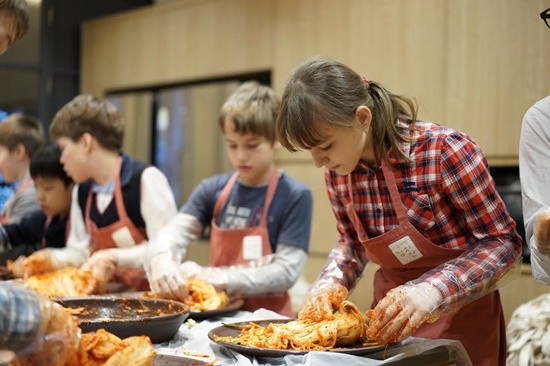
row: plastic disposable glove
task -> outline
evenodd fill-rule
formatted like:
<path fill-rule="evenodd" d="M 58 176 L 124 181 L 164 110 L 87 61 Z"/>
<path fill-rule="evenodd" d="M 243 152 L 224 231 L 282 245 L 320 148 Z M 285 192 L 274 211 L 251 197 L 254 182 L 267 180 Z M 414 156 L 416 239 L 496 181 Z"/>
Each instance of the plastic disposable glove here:
<path fill-rule="evenodd" d="M 437 308 L 441 305 L 443 298 L 439 290 L 436 287 L 424 282 L 416 285 L 403 285 L 390 290 L 374 309 L 367 312 L 370 322 L 367 332 L 367 337 L 377 341 L 382 344 L 401 341 L 411 335 L 425 322 L 434 322 L 439 318 L 440 314 Z"/>
<path fill-rule="evenodd" d="M 52 263 L 52 257 L 49 249 L 42 249 L 32 254 L 24 260 L 23 267 L 23 277 L 26 278 L 30 277 L 30 276 L 44 273 L 49 272 L 53 270 Z"/>
<path fill-rule="evenodd" d="M 325 280 L 321 280 L 316 282 L 311 286 L 303 300 L 302 307 L 298 315 L 298 319 L 309 319 L 318 322 L 322 320 L 329 319 L 333 316 L 334 310 L 338 308 L 348 295 L 348 291 L 346 287 L 336 282 L 329 282 Z"/>
<path fill-rule="evenodd" d="M 193 278 L 195 277 L 201 279 L 210 284 L 214 286 L 217 291 L 225 291 L 227 287 L 228 279 L 227 271 L 221 268 L 213 267 L 202 266 L 192 261 L 186 261 L 179 266 L 180 272 L 185 278 Z"/>
<path fill-rule="evenodd" d="M 35 338 L 30 345 L 25 348 L 17 354 L 17 360 L 20 365 L 46 366 L 62 366 L 75 356 L 80 340 L 81 331 L 78 325 L 78 320 L 69 314 L 63 307 L 43 296 L 40 296 L 40 310 L 41 322 L 39 330 Z"/>
<path fill-rule="evenodd" d="M 117 263 L 117 256 L 115 251 L 111 249 L 103 249 L 105 250 L 100 250 L 91 255 L 87 261 L 80 267 L 80 270 L 90 272 L 93 278 L 98 281 L 100 286 L 102 286 L 109 282 L 113 275 L 114 275 Z"/>
<path fill-rule="evenodd" d="M 537 216 L 534 228 L 534 238 L 535 244 L 537 248 L 540 253 L 546 255 L 550 255 L 550 208 L 539 213 Z"/>
<path fill-rule="evenodd" d="M 159 253 L 152 257 L 149 263 L 148 280 L 152 291 L 160 296 L 183 301 L 187 297 L 188 293 L 186 285 L 187 280 L 180 272 L 179 266 L 171 257 L 169 253 Z"/>
<path fill-rule="evenodd" d="M 14 261 L 8 265 L 9 269 L 12 273 L 14 277 L 18 278 L 22 278 L 25 277 L 25 273 L 24 264 L 27 258 L 26 256 L 21 255 Z"/>

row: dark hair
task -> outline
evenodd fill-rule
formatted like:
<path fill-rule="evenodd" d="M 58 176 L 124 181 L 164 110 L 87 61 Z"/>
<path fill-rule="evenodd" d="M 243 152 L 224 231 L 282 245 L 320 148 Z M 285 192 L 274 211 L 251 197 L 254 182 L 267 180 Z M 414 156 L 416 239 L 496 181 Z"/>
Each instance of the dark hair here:
<path fill-rule="evenodd" d="M 119 152 L 122 148 L 124 133 L 124 121 L 122 117 L 115 106 L 107 100 L 88 95 L 79 95 L 65 105 L 57 112 L 49 129 L 51 137 L 56 140 L 62 137 L 70 138 L 72 141 L 77 142 L 83 134 L 88 133 L 94 137 L 102 147 L 106 149 Z"/>
<path fill-rule="evenodd" d="M 12 41 L 18 40 L 24 37 L 27 33 L 29 29 L 29 14 L 28 5 L 25 0 L 0 0 L 0 11 L 6 10 L 14 17 L 16 24 L 16 33 L 14 38 Z"/>
<path fill-rule="evenodd" d="M 29 158 L 32 158 L 36 151 L 42 147 L 45 141 L 42 124 L 37 118 L 23 113 L 14 113 L 10 115 L 0 123 L 0 144 L 6 147 L 12 153 L 19 144 L 23 145 Z"/>
<path fill-rule="evenodd" d="M 313 57 L 294 70 L 284 90 L 280 112 L 276 123 L 277 137 L 283 146 L 292 152 L 302 149 L 308 150 L 318 145 L 324 138 L 317 129 L 316 122 L 321 121 L 341 127 L 351 127 L 354 121 L 357 108 L 363 105 L 368 107 L 372 113 L 372 120 L 368 131 L 368 137 L 373 146 L 376 161 L 384 160 L 389 166 L 388 150 L 392 147 L 398 160 L 409 161 L 410 159 L 399 150 L 399 141 L 411 141 L 410 137 L 402 133 L 396 123 L 397 119 L 409 122 L 409 129 L 413 129 L 417 116 L 417 106 L 412 100 L 406 97 L 393 94 L 376 82 L 368 81 L 348 67 L 338 62 L 320 57 Z"/>
<path fill-rule="evenodd" d="M 60 160 L 61 156 L 61 151 L 58 145 L 52 143 L 37 151 L 31 161 L 30 168 L 30 173 L 32 178 L 35 179 L 40 177 L 45 178 L 58 178 L 63 181 L 66 187 L 73 183 L 73 181 L 66 173 Z"/>
<path fill-rule="evenodd" d="M 270 87 L 262 85 L 255 81 L 247 81 L 240 86 L 227 100 L 221 108 L 219 118 L 219 124 L 221 129 L 224 133 L 226 119 L 230 119 L 234 124 L 236 132 L 240 134 L 250 133 L 257 136 L 263 136 L 273 144 L 275 141 L 275 122 L 280 104 L 280 100 Z"/>

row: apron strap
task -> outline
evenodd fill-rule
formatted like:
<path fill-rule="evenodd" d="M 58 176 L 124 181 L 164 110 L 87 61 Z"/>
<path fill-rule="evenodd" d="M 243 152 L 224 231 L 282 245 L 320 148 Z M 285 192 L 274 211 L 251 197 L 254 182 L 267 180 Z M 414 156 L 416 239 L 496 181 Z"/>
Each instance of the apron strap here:
<path fill-rule="evenodd" d="M 274 171 L 272 175 L 268 186 L 264 203 L 264 208 L 260 224 L 264 224 L 267 223 L 267 216 L 269 208 L 274 196 L 276 190 L 279 177 L 279 173 L 278 169 L 274 169 Z M 230 178 L 222 190 L 214 208 L 213 217 L 214 223 L 217 216 L 227 201 L 234 186 L 238 178 L 238 172 L 236 171 Z"/>
<path fill-rule="evenodd" d="M 214 211 L 213 214 L 213 220 L 216 220 L 215 219 L 225 204 L 228 198 L 233 187 L 239 176 L 237 171 L 235 171 L 226 184 L 222 190 L 218 199 L 215 205 Z"/>
<path fill-rule="evenodd" d="M 395 180 L 394 173 L 387 165 L 383 160 L 381 164 L 382 166 L 383 174 L 386 181 L 386 185 L 390 193 L 391 198 L 397 217 L 398 224 L 404 223 L 408 221 L 408 217 L 403 204 L 401 198 L 399 194 Z"/>
<path fill-rule="evenodd" d="M 121 186 L 120 181 L 120 174 L 122 163 L 122 157 L 119 157 L 118 161 L 117 172 L 115 176 L 115 187 L 114 196 L 116 204 L 117 213 L 119 217 L 119 220 L 123 220 L 126 222 L 131 221 L 129 217 L 125 208 Z"/>

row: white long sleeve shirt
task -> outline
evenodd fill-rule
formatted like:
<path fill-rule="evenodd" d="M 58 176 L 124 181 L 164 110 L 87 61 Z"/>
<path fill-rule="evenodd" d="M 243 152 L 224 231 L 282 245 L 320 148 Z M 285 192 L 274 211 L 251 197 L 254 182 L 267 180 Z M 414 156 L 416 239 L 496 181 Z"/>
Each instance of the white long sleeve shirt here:
<path fill-rule="evenodd" d="M 550 284 L 550 256 L 541 254 L 537 249 L 533 237 L 533 233 L 536 217 L 541 211 L 550 207 L 550 96 L 548 96 L 531 107 L 525 114 L 522 125 L 519 148 L 519 157 L 520 177 L 522 192 L 523 215 L 525 224 L 526 239 L 531 251 L 531 264 L 533 277 L 536 281 L 546 284 Z"/>
<path fill-rule="evenodd" d="M 140 211 L 144 221 L 148 238 L 153 238 L 164 225 L 176 215 L 177 209 L 172 190 L 164 174 L 155 167 L 149 167 L 142 172 L 141 179 Z M 71 220 L 71 228 L 65 249 L 52 250 L 53 256 L 53 264 L 56 269 L 68 266 L 80 266 L 86 261 L 90 254 L 90 236 L 86 228 L 83 214 L 78 202 L 78 185 L 73 190 L 70 216 Z M 143 265 L 148 245 L 136 245 L 128 248 L 117 248 L 117 265 L 137 267 Z M 114 194 L 98 193 L 95 198 L 98 209 L 103 213 L 113 198 Z"/>

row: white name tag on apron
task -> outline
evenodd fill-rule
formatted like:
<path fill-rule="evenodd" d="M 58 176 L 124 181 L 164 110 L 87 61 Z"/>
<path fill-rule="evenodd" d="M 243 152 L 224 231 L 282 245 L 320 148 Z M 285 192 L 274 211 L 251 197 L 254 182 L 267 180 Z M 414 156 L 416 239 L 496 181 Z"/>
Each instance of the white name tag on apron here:
<path fill-rule="evenodd" d="M 403 265 L 407 264 L 423 256 L 421 252 L 417 248 L 412 241 L 409 236 L 406 236 L 393 243 L 388 246 L 389 248 Z"/>
<path fill-rule="evenodd" d="M 124 227 L 119 229 L 112 233 L 112 238 L 115 243 L 116 243 L 117 247 L 124 248 L 133 246 L 136 244 L 131 234 L 129 229 L 126 227 Z"/>
<path fill-rule="evenodd" d="M 243 239 L 243 258 L 247 260 L 253 260 L 258 259 L 262 257 L 262 236 L 256 235 L 254 236 L 245 236 Z"/>

